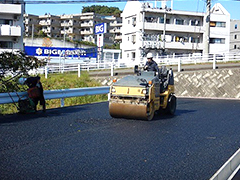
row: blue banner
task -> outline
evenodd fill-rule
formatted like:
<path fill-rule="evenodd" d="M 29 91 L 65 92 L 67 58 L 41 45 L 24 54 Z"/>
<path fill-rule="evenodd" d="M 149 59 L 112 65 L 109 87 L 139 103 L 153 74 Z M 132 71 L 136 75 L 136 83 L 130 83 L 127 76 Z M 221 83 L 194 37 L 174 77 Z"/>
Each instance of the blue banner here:
<path fill-rule="evenodd" d="M 25 46 L 25 51 L 26 55 L 35 56 L 42 56 L 59 57 L 59 56 L 66 57 L 73 57 L 92 58 L 96 58 L 97 56 L 97 48 L 70 48 L 52 47 L 43 47 L 29 46 Z"/>

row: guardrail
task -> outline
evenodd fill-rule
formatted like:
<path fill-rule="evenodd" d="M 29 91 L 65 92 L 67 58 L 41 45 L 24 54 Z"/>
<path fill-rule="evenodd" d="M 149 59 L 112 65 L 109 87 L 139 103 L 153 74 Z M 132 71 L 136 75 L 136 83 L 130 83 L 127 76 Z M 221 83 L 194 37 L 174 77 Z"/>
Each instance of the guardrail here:
<path fill-rule="evenodd" d="M 68 89 L 52 90 L 48 90 L 44 91 L 44 96 L 46 100 L 55 99 L 61 99 L 61 107 L 65 106 L 64 105 L 64 99 L 66 98 L 83 96 L 94 95 L 106 94 L 109 93 L 109 87 L 107 86 L 104 86 L 100 87 L 94 87 L 80 88 Z M 27 96 L 27 92 L 12 92 L 10 93 L 0 93 L 0 104 L 6 104 L 16 102 L 14 103 L 18 102 L 19 98 L 23 98 Z"/>
<path fill-rule="evenodd" d="M 240 149 L 238 149 L 230 159 L 209 179 L 212 180 L 232 180 L 238 171 L 240 171 Z"/>

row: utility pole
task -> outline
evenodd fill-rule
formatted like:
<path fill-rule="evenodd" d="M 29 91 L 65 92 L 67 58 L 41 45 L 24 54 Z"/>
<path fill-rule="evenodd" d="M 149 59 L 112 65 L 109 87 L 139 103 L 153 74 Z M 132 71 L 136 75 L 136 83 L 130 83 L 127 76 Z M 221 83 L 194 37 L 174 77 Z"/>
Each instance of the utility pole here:
<path fill-rule="evenodd" d="M 32 45 L 33 47 L 33 43 L 34 33 L 34 24 L 32 24 Z"/>
<path fill-rule="evenodd" d="M 167 16 L 167 12 L 172 10 L 170 9 L 172 8 L 167 8 L 167 7 L 165 4 L 164 11 L 164 22 L 163 37 L 163 53 L 165 53 L 165 49 L 166 39 L 166 22 L 167 18 L 166 20 Z"/>
<path fill-rule="evenodd" d="M 209 49 L 210 37 L 210 14 L 211 4 L 211 0 L 206 0 L 206 6 L 207 12 L 206 17 L 205 32 L 205 42 L 204 46 L 203 55 L 207 55 L 208 56 L 210 48 Z"/>

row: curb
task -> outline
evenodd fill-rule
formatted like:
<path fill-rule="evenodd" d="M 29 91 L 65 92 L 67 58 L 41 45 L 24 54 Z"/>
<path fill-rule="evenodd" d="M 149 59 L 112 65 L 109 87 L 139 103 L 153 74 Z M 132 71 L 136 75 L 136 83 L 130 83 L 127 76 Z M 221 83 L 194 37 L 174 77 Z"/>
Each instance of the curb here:
<path fill-rule="evenodd" d="M 238 171 L 240 167 L 240 149 L 238 149 L 230 159 L 209 179 L 212 180 L 231 180 L 235 175 Z"/>

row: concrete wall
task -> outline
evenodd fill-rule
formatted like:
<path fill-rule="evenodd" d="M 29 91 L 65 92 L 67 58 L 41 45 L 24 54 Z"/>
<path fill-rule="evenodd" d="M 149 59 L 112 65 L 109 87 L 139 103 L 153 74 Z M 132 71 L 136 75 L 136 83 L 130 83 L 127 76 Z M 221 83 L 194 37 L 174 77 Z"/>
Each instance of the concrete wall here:
<path fill-rule="evenodd" d="M 211 70 L 191 72 L 185 72 L 175 73 L 175 92 L 177 96 L 190 97 L 200 97 L 233 98 L 240 98 L 240 69 L 225 69 L 221 70 Z"/>
<path fill-rule="evenodd" d="M 63 40 L 52 39 L 51 38 L 49 43 L 53 44 L 52 45 L 52 47 L 64 47 L 73 48 L 77 48 L 75 44 L 70 42 L 65 41 L 65 42 L 64 44 Z M 26 38 L 26 36 L 23 40 L 23 41 L 25 44 L 25 46 L 43 46 L 44 40 L 44 38 L 35 38 L 34 37 L 33 42 L 31 38 Z M 79 45 L 78 49 L 79 48 L 90 48 L 93 46 L 83 45 Z"/>

